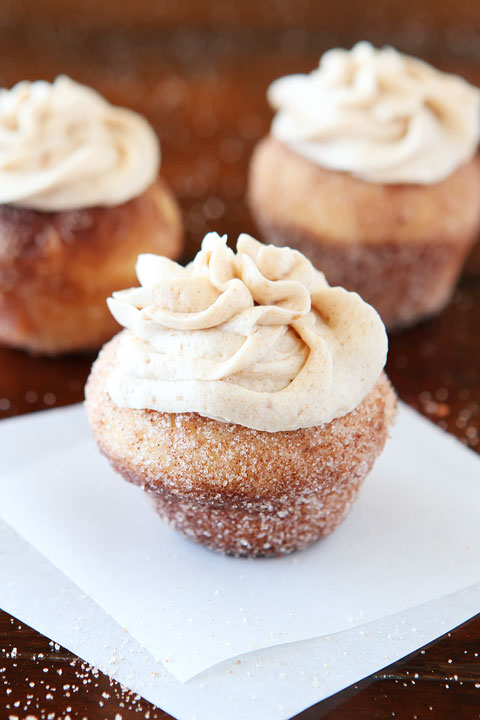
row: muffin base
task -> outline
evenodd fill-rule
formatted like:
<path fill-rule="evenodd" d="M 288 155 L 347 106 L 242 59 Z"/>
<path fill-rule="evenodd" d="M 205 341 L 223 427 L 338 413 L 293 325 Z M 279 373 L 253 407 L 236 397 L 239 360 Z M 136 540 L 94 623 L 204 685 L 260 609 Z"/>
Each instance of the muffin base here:
<path fill-rule="evenodd" d="M 288 553 L 305 547 L 333 531 L 346 516 L 356 497 L 360 486 L 383 448 L 395 410 L 395 395 L 384 373 L 356 410 L 323 426 L 286 432 L 270 433 L 209 419 L 194 413 L 172 414 L 118 407 L 110 398 L 105 389 L 107 377 L 115 361 L 118 335 L 102 351 L 94 366 L 86 387 L 86 408 L 99 447 L 117 472 L 149 493 L 160 515 L 183 535 L 216 551 L 237 556 L 270 556 Z"/>
<path fill-rule="evenodd" d="M 35 353 L 56 354 L 97 349 L 119 329 L 107 307 L 106 300 L 114 290 L 136 285 L 135 264 L 139 252 L 151 252 L 177 258 L 182 248 L 182 234 L 180 214 L 172 194 L 161 178 L 141 195 L 119 206 L 52 213 L 44 213 L 6 205 L 0 206 L 0 343 Z"/>
<path fill-rule="evenodd" d="M 356 291 L 377 309 L 389 329 L 408 326 L 437 313 L 448 303 L 468 253 L 475 242 L 480 222 L 480 160 L 475 157 L 442 182 L 432 185 L 387 185 L 367 183 L 347 174 L 321 168 L 270 136 L 257 145 L 251 164 L 248 197 L 253 217 L 260 228 L 265 242 L 293 247 L 305 254 L 326 276 L 330 284 Z"/>

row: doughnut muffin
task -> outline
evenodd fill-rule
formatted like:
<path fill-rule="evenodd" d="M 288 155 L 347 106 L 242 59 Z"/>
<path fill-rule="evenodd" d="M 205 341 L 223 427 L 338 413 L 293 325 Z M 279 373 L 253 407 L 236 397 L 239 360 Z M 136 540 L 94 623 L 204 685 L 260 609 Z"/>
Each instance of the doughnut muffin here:
<path fill-rule="evenodd" d="M 184 267 L 160 256 L 141 255 L 136 266 L 140 287 L 114 293 L 108 304 L 116 320 L 126 328 L 104 347 L 95 363 L 86 386 L 86 408 L 99 448 L 124 478 L 147 490 L 161 516 L 185 536 L 216 551 L 239 556 L 279 555 L 303 548 L 334 530 L 348 513 L 362 483 L 383 448 L 395 410 L 395 395 L 383 371 L 388 347 L 384 326 L 375 310 L 354 293 L 329 286 L 323 275 L 297 250 L 265 246 L 245 234 L 239 237 L 235 254 L 216 233 L 209 233 L 192 263 Z"/>
<path fill-rule="evenodd" d="M 467 256 L 477 236 L 480 223 L 480 161 L 476 154 L 480 130 L 480 91 L 458 77 L 440 72 L 419 60 L 388 48 L 377 50 L 367 43 L 359 43 L 350 51 L 335 49 L 323 55 L 318 69 L 307 75 L 291 75 L 275 81 L 269 88 L 268 99 L 276 112 L 269 135 L 256 146 L 250 166 L 248 196 L 250 208 L 266 242 L 295 247 L 305 253 L 326 275 L 329 282 L 358 292 L 365 300 L 375 306 L 388 328 L 408 326 L 437 313 L 447 304 Z"/>
<path fill-rule="evenodd" d="M 135 262 L 139 253 L 150 251 L 177 258 L 182 246 L 182 230 L 178 207 L 165 181 L 158 175 L 160 162 L 159 143 L 153 130 L 145 119 L 131 110 L 113 106 L 93 90 L 62 75 L 53 82 L 21 82 L 9 90 L 0 90 L 0 343 L 37 353 L 52 354 L 97 349 L 119 329 L 106 306 L 106 299 L 115 288 L 135 283 Z"/>

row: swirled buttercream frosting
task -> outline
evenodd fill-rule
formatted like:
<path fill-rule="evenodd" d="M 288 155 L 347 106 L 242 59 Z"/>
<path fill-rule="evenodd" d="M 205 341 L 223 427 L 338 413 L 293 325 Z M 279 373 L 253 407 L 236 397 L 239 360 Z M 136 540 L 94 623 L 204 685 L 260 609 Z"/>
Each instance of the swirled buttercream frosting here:
<path fill-rule="evenodd" d="M 60 76 L 52 83 L 41 81 L 19 83 L 9 90 L 0 90 L 0 202 L 42 211 L 60 211 L 96 206 L 111 206 L 125 202 L 142 193 L 156 178 L 159 167 L 159 144 L 153 129 L 143 117 L 128 109 L 113 106 L 93 89 L 77 83 L 65 76 Z"/>
<path fill-rule="evenodd" d="M 115 319 L 129 331 L 121 334 L 114 368 L 108 378 L 108 393 L 119 406 L 173 413 L 194 412 L 214 419 L 268 432 L 285 431 L 321 425 L 346 414 L 358 406 L 379 378 L 386 359 L 387 341 L 384 326 L 377 313 L 356 294 L 328 284 L 324 276 L 297 250 L 263 245 L 244 233 L 238 238 L 236 254 L 226 245 L 226 237 L 208 233 L 196 258 L 186 268 L 164 257 L 149 254 L 139 255 L 136 268 L 141 287 L 116 292 L 107 302 Z"/>
<path fill-rule="evenodd" d="M 300 154 L 328 169 L 348 172 L 363 180 L 376 183 L 408 183 L 431 184 L 442 181 L 474 156 L 480 136 L 480 90 L 459 77 L 441 72 L 421 60 L 401 54 L 391 47 L 377 49 L 363 41 L 349 50 L 333 49 L 324 54 L 317 69 L 307 75 L 300 74 L 283 77 L 272 83 L 268 91 L 269 102 L 277 112 L 272 124 L 271 133 Z"/>

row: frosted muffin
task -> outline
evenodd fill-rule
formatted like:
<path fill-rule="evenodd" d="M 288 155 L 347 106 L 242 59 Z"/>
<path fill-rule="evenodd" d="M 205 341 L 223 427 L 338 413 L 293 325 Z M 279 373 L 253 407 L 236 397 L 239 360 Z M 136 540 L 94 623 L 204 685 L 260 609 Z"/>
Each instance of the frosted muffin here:
<path fill-rule="evenodd" d="M 9 90 L 0 90 L 0 343 L 40 353 L 54 354 L 98 348 L 119 329 L 106 307 L 106 299 L 115 288 L 135 283 L 135 262 L 139 252 L 151 251 L 177 258 L 181 248 L 182 232 L 179 211 L 170 190 L 159 174 L 160 155 L 157 137 L 146 120 L 131 110 L 112 106 L 96 92 L 65 77 L 59 77 L 53 82 L 21 82 Z"/>
<path fill-rule="evenodd" d="M 114 293 L 108 304 L 117 321 L 126 328 L 104 347 L 93 367 L 86 389 L 86 409 L 100 449 L 124 478 L 144 488 L 151 495 L 161 516 L 187 537 L 219 552 L 249 556 L 284 554 L 306 546 L 334 530 L 347 514 L 361 485 L 383 447 L 394 412 L 395 396 L 383 371 L 387 348 L 385 329 L 376 311 L 356 294 L 332 287 L 299 251 L 263 245 L 247 235 L 239 236 L 236 254 L 226 246 L 226 239 L 210 232 L 193 262 L 185 267 L 153 254 L 140 256 L 136 268 L 141 287 Z"/>
<path fill-rule="evenodd" d="M 420 60 L 397 53 L 392 47 L 378 50 L 362 42 L 349 51 L 337 49 L 325 53 L 318 68 L 308 75 L 290 75 L 272 83 L 267 96 L 276 113 L 269 135 L 257 145 L 251 163 L 248 194 L 251 211 L 267 242 L 295 247 L 303 252 L 325 273 L 329 282 L 357 292 L 376 307 L 388 328 L 407 326 L 439 312 L 450 298 L 464 261 L 476 238 L 480 222 L 480 162 L 476 154 L 480 129 L 480 91 L 458 77 L 440 72 Z"/>

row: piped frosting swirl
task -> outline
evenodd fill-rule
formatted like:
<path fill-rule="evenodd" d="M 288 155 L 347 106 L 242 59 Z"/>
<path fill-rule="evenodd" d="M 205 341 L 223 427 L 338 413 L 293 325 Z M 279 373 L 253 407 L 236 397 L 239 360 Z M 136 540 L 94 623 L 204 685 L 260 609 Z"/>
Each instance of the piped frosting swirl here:
<path fill-rule="evenodd" d="M 325 168 L 348 172 L 361 179 L 376 183 L 408 183 L 431 184 L 442 181 L 474 156 L 480 137 L 480 90 L 457 76 L 441 72 L 421 60 L 401 54 L 391 47 L 377 49 L 363 41 L 349 50 L 333 49 L 324 54 L 317 69 L 307 75 L 298 74 L 279 78 L 268 89 L 268 100 L 277 113 L 272 124 L 271 133 L 302 155 Z"/>
<path fill-rule="evenodd" d="M 57 211 L 77 209 L 94 206 L 110 206 L 123 203 L 139 195 L 157 178 L 160 159 L 159 144 L 153 129 L 143 117 L 129 109 L 112 106 L 96 91 L 61 75 L 52 84 L 44 81 L 19 83 L 9 90 L 0 90 L 0 202 L 42 211 Z"/>
<path fill-rule="evenodd" d="M 215 419 L 269 432 L 286 431 L 319 425 L 346 414 L 359 405 L 378 379 L 386 360 L 387 342 L 384 326 L 375 310 L 354 293 L 329 286 L 324 276 L 300 253 L 291 249 L 263 245 L 247 235 L 239 236 L 236 255 L 226 244 L 226 238 L 210 232 L 203 240 L 201 251 L 186 268 L 166 258 L 148 254 L 139 256 L 136 268 L 141 287 L 117 292 L 107 301 L 112 314 L 128 331 L 121 336 L 115 366 L 108 379 L 108 393 L 119 406 L 173 413 L 193 412 Z"/>

